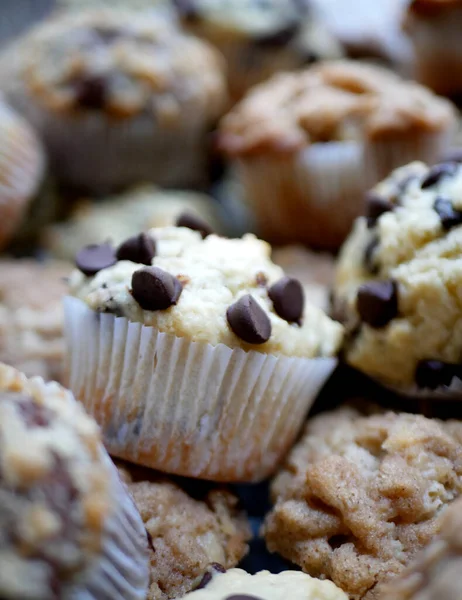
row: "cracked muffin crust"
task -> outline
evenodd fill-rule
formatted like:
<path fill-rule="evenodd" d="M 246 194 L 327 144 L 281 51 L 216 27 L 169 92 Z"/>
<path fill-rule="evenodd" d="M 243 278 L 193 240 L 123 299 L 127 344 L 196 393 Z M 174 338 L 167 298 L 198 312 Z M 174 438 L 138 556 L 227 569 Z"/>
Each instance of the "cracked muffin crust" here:
<path fill-rule="evenodd" d="M 462 351 L 462 323 L 460 319 L 460 283 L 462 276 L 460 257 L 462 242 L 462 166 L 453 161 L 429 167 L 421 163 L 413 163 L 397 170 L 367 195 L 367 216 L 358 220 L 340 255 L 334 285 L 334 309 L 341 320 L 346 323 L 349 334 L 346 338 L 345 357 L 350 364 L 383 383 L 407 391 L 428 393 L 436 389 L 446 390 L 454 379 L 459 380 Z"/>
<path fill-rule="evenodd" d="M 212 489 L 198 498 L 194 498 L 172 481 L 163 478 L 150 471 L 134 468 L 127 465 L 119 465 L 119 471 L 135 501 L 149 535 L 151 550 L 150 554 L 151 574 L 147 600 L 162 600 L 181 597 L 199 585 L 208 570 L 214 571 L 214 565 L 223 570 L 236 566 L 248 551 L 247 541 L 251 538 L 250 526 L 244 513 L 239 510 L 237 498 L 228 491 L 221 489 Z"/>
<path fill-rule="evenodd" d="M 441 518 L 440 534 L 424 549 L 404 572 L 403 574 L 384 587 L 380 600 L 460 600 L 461 596 L 460 574 L 462 566 L 462 500 L 457 500 L 445 511 Z"/>
<path fill-rule="evenodd" d="M 47 380 L 63 381 L 64 355 L 64 319 L 62 301 L 67 289 L 65 281 L 71 270 L 71 265 L 65 262 L 53 261 L 42 263 L 31 260 L 14 260 L 2 259 L 0 263 L 0 361 L 11 365 L 22 371 L 28 376 L 40 376 Z"/>
<path fill-rule="evenodd" d="M 147 583 L 147 545 L 141 522 L 131 500 L 121 486 L 114 468 L 101 444 L 97 425 L 83 410 L 68 391 L 53 382 L 45 385 L 41 378 L 28 379 L 12 367 L 0 364 L 0 596 L 8 600 L 34 600 L 67 599 L 84 596 L 96 600 L 107 598 L 123 598 L 139 600 L 144 597 Z M 114 534 L 113 527 L 121 531 Z M 127 557 L 127 544 L 131 553 Z"/>
<path fill-rule="evenodd" d="M 179 185 L 198 184 L 204 176 L 206 137 L 215 120 L 222 114 L 227 101 L 226 82 L 222 58 L 216 50 L 202 41 L 183 33 L 175 21 L 153 11 L 144 12 L 102 9 L 57 14 L 25 35 L 3 58 L 3 83 L 7 96 L 40 132 L 51 158 L 51 164 L 57 176 L 64 182 L 92 192 L 102 193 L 142 181 L 152 181 L 161 185 Z"/>
<path fill-rule="evenodd" d="M 243 600 L 284 600 L 289 597 L 293 600 L 347 600 L 347 596 L 331 582 L 314 579 L 303 573 L 295 571 L 286 571 L 276 574 L 264 571 L 251 575 L 240 569 L 233 569 L 225 573 L 215 571 L 201 584 L 199 589 L 184 596 L 191 600 L 226 600 L 231 597 Z"/>
<path fill-rule="evenodd" d="M 378 598 L 378 584 L 402 572 L 419 550 L 431 541 L 440 528 L 439 516 L 462 492 L 462 449 L 461 442 L 462 424 L 455 422 L 447 424 L 415 415 L 390 413 L 365 416 L 353 408 L 344 408 L 319 416 L 309 421 L 301 441 L 290 454 L 283 468 L 271 486 L 275 505 L 265 522 L 264 533 L 269 549 L 278 552 L 301 567 L 311 575 L 330 578 L 354 600 Z"/>
<path fill-rule="evenodd" d="M 218 144 L 225 155 L 234 161 L 238 178 L 242 184 L 245 198 L 254 212 L 261 236 L 275 243 L 302 242 L 318 249 L 337 249 L 348 234 L 354 219 L 364 212 L 363 195 L 369 187 L 387 175 L 392 169 L 417 159 L 435 162 L 447 148 L 456 127 L 455 108 L 445 99 L 439 98 L 422 86 L 402 79 L 392 72 L 379 67 L 346 60 L 325 62 L 297 72 L 279 74 L 252 89 L 220 122 Z"/>

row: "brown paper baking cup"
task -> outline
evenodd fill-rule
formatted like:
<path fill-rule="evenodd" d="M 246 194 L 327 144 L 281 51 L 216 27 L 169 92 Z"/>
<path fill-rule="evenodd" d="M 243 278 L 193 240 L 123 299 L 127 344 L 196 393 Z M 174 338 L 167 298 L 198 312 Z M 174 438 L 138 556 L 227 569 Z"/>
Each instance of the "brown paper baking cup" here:
<path fill-rule="evenodd" d="M 105 443 L 110 453 L 123 459 L 174 474 L 221 481 L 259 481 L 270 475 L 293 443 L 316 396 L 334 369 L 337 361 L 332 358 L 311 359 L 270 355 L 219 344 L 215 346 L 202 342 L 195 342 L 108 314 L 98 314 L 79 299 L 65 298 L 66 333 L 69 355 L 70 388 L 101 426 Z"/>

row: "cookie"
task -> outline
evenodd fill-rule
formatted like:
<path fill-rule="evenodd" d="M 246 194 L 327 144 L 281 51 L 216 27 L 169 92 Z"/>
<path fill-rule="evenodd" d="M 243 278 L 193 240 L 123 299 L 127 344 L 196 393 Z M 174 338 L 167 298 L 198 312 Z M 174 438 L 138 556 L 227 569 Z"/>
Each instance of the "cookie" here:
<path fill-rule="evenodd" d="M 269 549 L 278 552 L 312 575 L 331 579 L 354 600 L 370 600 L 378 598 L 378 585 L 401 573 L 414 557 L 439 531 L 441 514 L 462 492 L 462 423 L 447 423 L 409 414 L 381 413 L 365 416 L 354 408 L 343 408 L 321 415 L 309 421 L 300 442 L 290 454 L 281 471 L 271 486 L 275 505 L 266 519 L 264 533 Z"/>

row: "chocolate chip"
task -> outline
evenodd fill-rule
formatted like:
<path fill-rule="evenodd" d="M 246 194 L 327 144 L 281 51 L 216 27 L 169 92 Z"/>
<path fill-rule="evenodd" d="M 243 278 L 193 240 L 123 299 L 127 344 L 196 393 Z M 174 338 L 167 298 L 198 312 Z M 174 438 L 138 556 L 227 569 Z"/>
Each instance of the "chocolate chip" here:
<path fill-rule="evenodd" d="M 146 533 L 148 544 L 150 548 L 154 553 L 155 551 L 155 550 L 152 537 L 149 531 L 146 528 Z"/>
<path fill-rule="evenodd" d="M 107 86 L 105 78 L 98 76 L 90 76 L 77 80 L 75 84 L 75 103 L 78 107 L 87 109 L 100 110 L 104 108 L 107 98 Z"/>
<path fill-rule="evenodd" d="M 381 328 L 385 326 L 398 315 L 398 299 L 396 282 L 390 280 L 386 281 L 380 281 L 372 282 L 362 285 L 358 290 L 356 306 L 362 322 L 367 324 L 374 328 Z"/>
<path fill-rule="evenodd" d="M 285 276 L 270 287 L 268 294 L 273 303 L 274 308 L 276 312 L 280 317 L 289 322 L 300 322 L 303 313 L 304 305 L 304 291 L 302 285 L 297 279 Z"/>
<path fill-rule="evenodd" d="M 462 224 L 462 213 L 454 208 L 451 201 L 448 198 L 438 197 L 435 201 L 433 207 L 435 211 L 440 218 L 441 223 L 443 228 L 447 231 L 456 226 Z"/>
<path fill-rule="evenodd" d="M 186 211 L 180 214 L 176 221 L 176 226 L 188 228 L 195 231 L 198 231 L 201 235 L 204 238 L 213 233 L 213 229 L 202 219 L 194 214 Z"/>
<path fill-rule="evenodd" d="M 153 311 L 158 310 L 164 310 L 177 303 L 183 289 L 181 283 L 173 276 L 169 273 L 157 267 L 146 267 L 133 273 L 132 280 L 132 295 L 141 307 L 145 310 Z"/>
<path fill-rule="evenodd" d="M 201 16 L 196 3 L 195 0 L 173 0 L 173 4 L 174 4 L 181 18 L 186 21 L 191 23 L 199 21 Z"/>
<path fill-rule="evenodd" d="M 372 228 L 376 223 L 378 219 L 381 215 L 385 213 L 393 210 L 394 206 L 388 199 L 381 196 L 373 192 L 369 192 L 366 196 L 366 214 L 367 224 L 369 228 Z"/>
<path fill-rule="evenodd" d="M 255 595 L 240 594 L 237 594 L 233 595 L 227 596 L 225 600 L 264 600 L 260 597 L 254 596 Z"/>
<path fill-rule="evenodd" d="M 211 568 L 216 571 L 220 573 L 226 573 L 226 568 L 222 565 L 220 563 L 216 563 L 216 562 L 210 565 Z"/>
<path fill-rule="evenodd" d="M 212 579 L 212 575 L 210 572 L 206 572 L 203 576 L 200 582 L 196 588 L 194 589 L 202 589 L 206 587 L 210 582 Z"/>
<path fill-rule="evenodd" d="M 52 417 L 52 413 L 46 406 L 40 405 L 31 397 L 20 397 L 17 403 L 18 408 L 25 423 L 28 428 L 41 427 L 45 427 L 49 426 Z"/>
<path fill-rule="evenodd" d="M 93 30 L 97 35 L 100 41 L 106 44 L 111 44 L 118 38 L 122 37 L 123 33 L 121 30 L 115 28 L 100 26 L 94 26 Z"/>
<path fill-rule="evenodd" d="M 151 265 L 152 260 L 156 254 L 156 245 L 152 237 L 145 233 L 141 233 L 139 235 L 131 237 L 126 240 L 117 248 L 116 255 L 118 260 L 124 260 L 147 265 Z"/>
<path fill-rule="evenodd" d="M 364 265 L 368 272 L 374 275 L 378 272 L 378 267 L 374 260 L 374 255 L 375 251 L 379 245 L 379 238 L 374 235 L 367 245 L 365 249 L 364 256 Z"/>
<path fill-rule="evenodd" d="M 454 162 L 447 162 L 443 163 L 440 163 L 431 167 L 427 175 L 421 184 L 421 188 L 424 189 L 431 187 L 440 181 L 443 177 L 452 175 L 457 171 L 458 165 Z"/>
<path fill-rule="evenodd" d="M 285 46 L 293 39 L 300 29 L 300 24 L 298 21 L 294 21 L 272 32 L 261 35 L 257 38 L 254 39 L 254 43 L 257 47 L 266 48 L 279 48 Z"/>
<path fill-rule="evenodd" d="M 271 335 L 271 323 L 269 318 L 265 312 L 251 295 L 247 294 L 241 298 L 235 303 L 228 308 L 227 313 L 228 324 L 237 337 L 250 344 L 262 344 L 268 341 Z"/>
<path fill-rule="evenodd" d="M 255 279 L 257 286 L 262 287 L 266 287 L 266 286 L 268 282 L 267 276 L 262 272 L 258 272 L 256 275 Z"/>
<path fill-rule="evenodd" d="M 462 379 L 462 365 L 447 363 L 435 360 L 422 360 L 417 365 L 415 373 L 415 381 L 418 387 L 422 389 L 427 389 L 434 390 L 441 386 L 449 386 L 454 378 Z"/>
<path fill-rule="evenodd" d="M 76 256 L 75 261 L 77 268 L 86 275 L 90 276 L 94 275 L 100 271 L 114 265 L 117 261 L 116 255 L 113 247 L 108 243 L 101 244 L 94 244 L 86 246 L 79 251 Z"/>

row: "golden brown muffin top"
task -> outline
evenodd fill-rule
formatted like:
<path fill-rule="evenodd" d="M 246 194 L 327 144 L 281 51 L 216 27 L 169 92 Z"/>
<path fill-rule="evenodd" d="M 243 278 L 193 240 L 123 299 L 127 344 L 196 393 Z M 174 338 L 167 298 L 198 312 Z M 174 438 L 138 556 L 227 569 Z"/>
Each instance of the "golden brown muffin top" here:
<path fill-rule="evenodd" d="M 439 517 L 447 506 L 462 493 L 462 424 L 441 422 L 410 414 L 379 413 L 366 416 L 353 408 L 342 408 L 310 420 L 301 441 L 291 453 L 285 465 L 273 483 L 272 490 L 276 505 L 265 521 L 265 535 L 270 550 L 279 552 L 312 575 L 330 578 L 354 600 L 375 600 L 379 583 L 401 572 L 419 550 L 428 543 L 439 530 Z"/>
<path fill-rule="evenodd" d="M 280 154 L 295 152 L 312 143 L 335 141 L 389 139 L 395 136 L 412 135 L 418 132 L 435 132 L 444 130 L 454 122 L 454 110 L 451 104 L 417 83 L 406 81 L 384 68 L 351 61 L 333 61 L 319 64 L 299 72 L 277 74 L 266 82 L 253 88 L 248 94 L 221 122 L 218 143 L 222 150 L 229 155 L 259 154 L 269 152 Z"/>
<path fill-rule="evenodd" d="M 248 551 L 247 541 L 250 537 L 250 529 L 247 519 L 237 506 L 237 498 L 229 492 L 222 489 L 213 489 L 204 493 L 196 500 L 174 482 L 145 469 L 125 466 L 118 467 L 120 473 L 134 499 L 150 537 L 151 553 L 151 581 L 147 600 L 164 600 L 181 596 L 198 586 L 209 568 L 221 571 L 236 566 Z"/>

